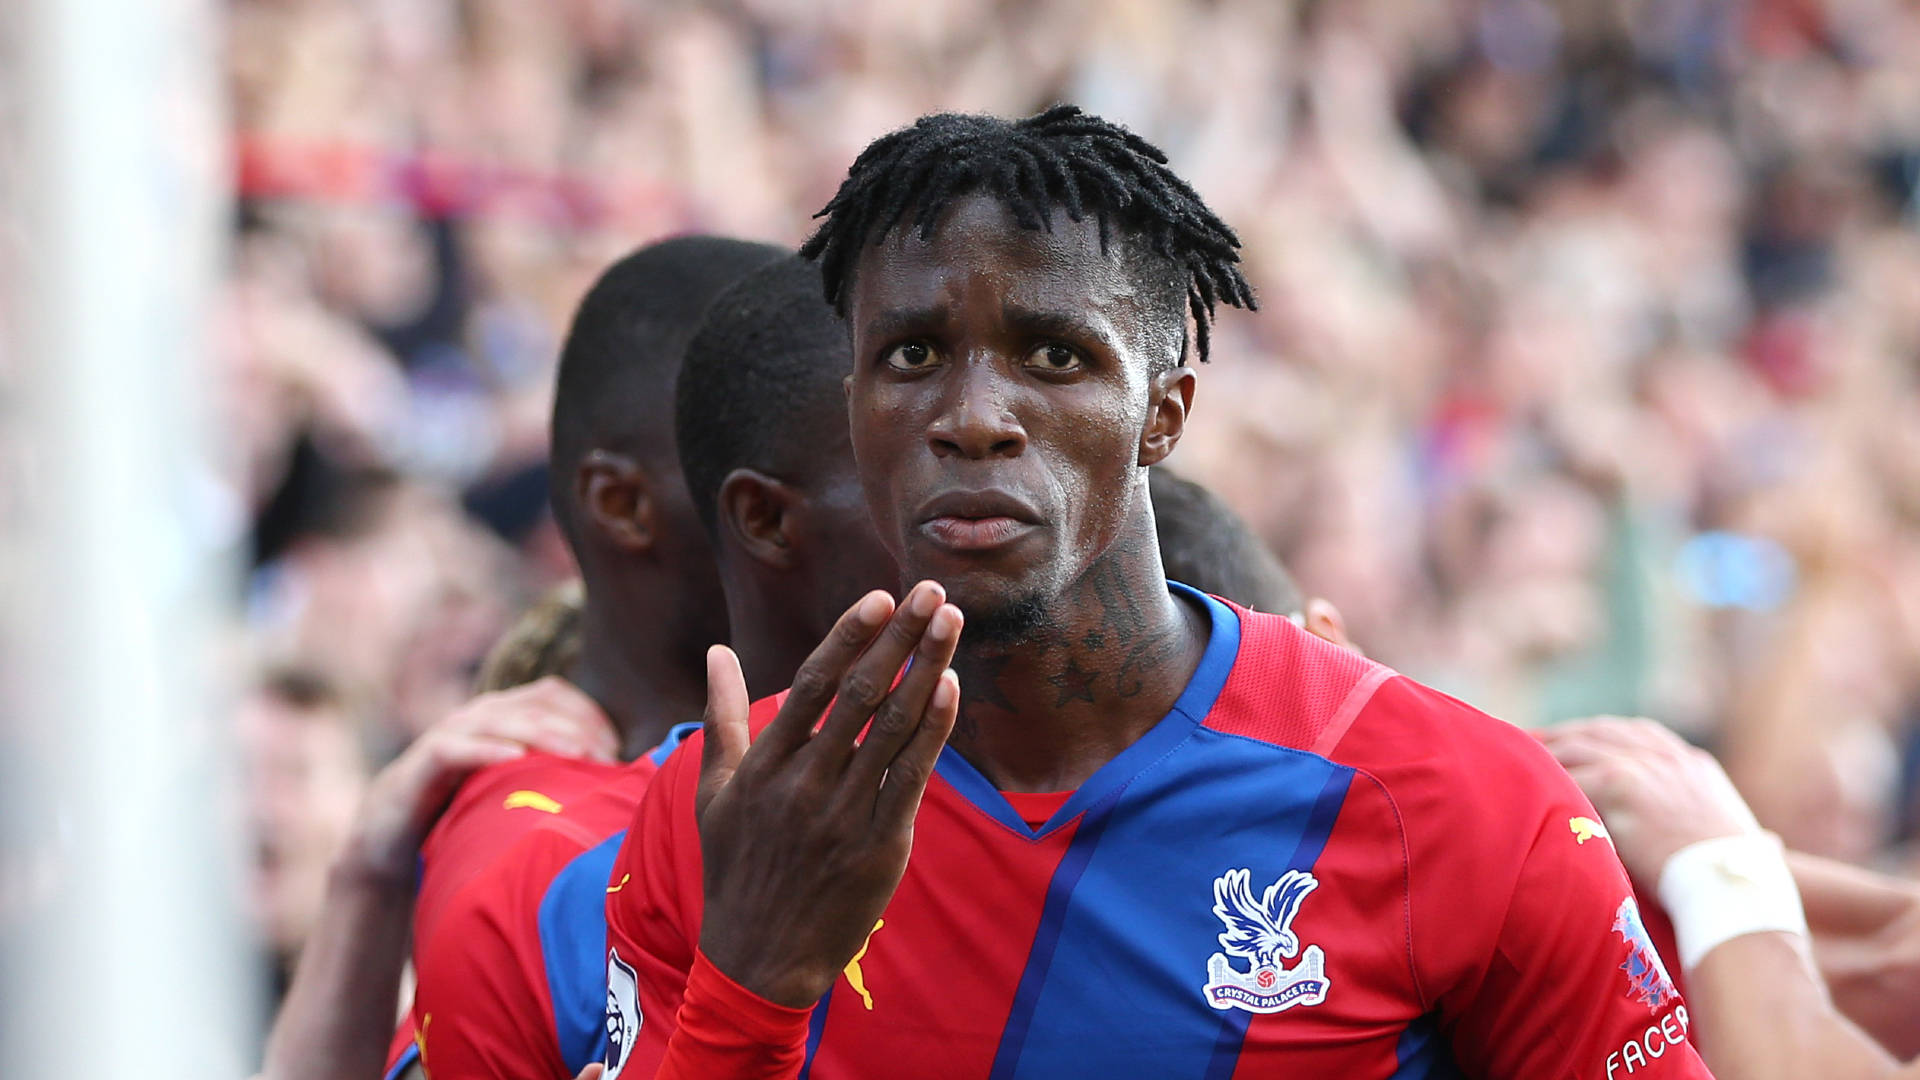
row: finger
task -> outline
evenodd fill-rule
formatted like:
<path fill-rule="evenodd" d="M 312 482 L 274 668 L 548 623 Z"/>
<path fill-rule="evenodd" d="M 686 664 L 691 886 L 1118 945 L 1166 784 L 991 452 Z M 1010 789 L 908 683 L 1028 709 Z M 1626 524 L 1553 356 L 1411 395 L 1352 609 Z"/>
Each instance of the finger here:
<path fill-rule="evenodd" d="M 1620 752 L 1584 734 L 1564 733 L 1549 739 L 1542 739 L 1547 749 L 1563 767 L 1570 770 L 1576 766 L 1589 765 L 1617 756 Z"/>
<path fill-rule="evenodd" d="M 1564 726 L 1564 730 L 1600 745 L 1624 752 L 1643 753 L 1649 751 L 1676 752 L 1688 746 L 1684 740 L 1663 725 L 1645 718 L 1599 717 Z"/>
<path fill-rule="evenodd" d="M 584 1067 L 574 1080 L 600 1080 L 604 1073 L 604 1065 L 597 1063 L 590 1063 Z"/>
<path fill-rule="evenodd" d="M 1605 766 L 1593 764 L 1569 767 L 1567 772 L 1598 813 L 1604 818 L 1607 808 L 1604 804 L 1611 803 L 1611 773 Z"/>
<path fill-rule="evenodd" d="M 618 755 L 614 746 L 597 732 L 582 728 L 573 718 L 544 714 L 527 717 L 531 731 L 523 739 L 530 748 L 562 756 L 612 761 Z"/>
<path fill-rule="evenodd" d="M 570 682 L 558 676 L 551 675 L 542 678 L 529 686 L 529 700 L 536 702 L 543 711 L 564 716 L 580 729 L 603 734 L 610 744 L 617 744 L 617 739 L 610 720 L 595 700 Z"/>
<path fill-rule="evenodd" d="M 958 673 L 949 668 L 942 672 L 930 699 L 922 722 L 907 745 L 892 761 L 875 803 L 874 822 L 880 828 L 898 828 L 910 825 L 917 812 L 926 788 L 957 719 L 960 697 Z"/>
<path fill-rule="evenodd" d="M 895 759 L 922 724 L 932 696 L 952 661 L 962 629 L 961 609 L 949 604 L 938 607 L 913 655 L 911 667 L 875 713 L 866 735 L 854 753 L 843 786 L 848 798 L 864 801 L 869 814 L 883 778 Z"/>
<path fill-rule="evenodd" d="M 707 651 L 708 702 L 703 719 L 704 740 L 701 757 L 701 770 L 696 795 L 696 813 L 703 816 L 707 806 L 734 774 L 749 745 L 748 721 L 750 705 L 747 689 L 737 656 L 727 646 L 715 645 Z"/>
<path fill-rule="evenodd" d="M 945 601 L 944 589 L 937 582 L 925 581 L 913 587 L 886 625 L 841 680 L 833 706 L 819 733 L 807 749 L 808 755 L 845 764 L 855 738 L 887 698 L 903 665 L 919 645 L 932 618 Z"/>
<path fill-rule="evenodd" d="M 529 748 L 567 757 L 588 756 L 595 748 L 595 741 L 581 733 L 573 723 L 565 718 L 526 709 L 509 712 L 498 708 L 489 710 L 484 719 L 465 730 L 454 730 L 433 734 L 430 738 L 459 738 L 480 737 L 517 742 Z"/>
<path fill-rule="evenodd" d="M 524 743 L 477 735 L 462 735 L 444 740 L 436 747 L 432 758 L 436 774 L 449 778 L 461 778 L 475 770 L 524 756 L 528 749 Z"/>
<path fill-rule="evenodd" d="M 463 733 L 447 733 L 421 744 L 418 756 L 404 755 L 389 770 L 405 769 L 405 776 L 396 775 L 392 792 L 410 806 L 407 817 L 419 835 L 423 835 L 437 819 L 465 778 L 478 769 L 518 758 L 526 752 L 522 744 Z"/>
<path fill-rule="evenodd" d="M 838 619 L 834 627 L 795 673 L 787 698 L 775 718 L 762 732 L 758 742 L 767 748 L 760 753 L 783 757 L 809 742 L 815 725 L 839 691 L 841 680 L 896 609 L 892 597 L 877 590 L 866 595 Z"/>

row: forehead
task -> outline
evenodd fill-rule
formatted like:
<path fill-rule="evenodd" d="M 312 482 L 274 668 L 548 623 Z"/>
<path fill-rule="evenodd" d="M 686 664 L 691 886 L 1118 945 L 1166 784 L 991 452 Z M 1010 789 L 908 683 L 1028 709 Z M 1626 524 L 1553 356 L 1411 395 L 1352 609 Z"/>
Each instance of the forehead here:
<path fill-rule="evenodd" d="M 1098 222 L 1090 217 L 1075 223 L 1059 208 L 1052 209 L 1047 230 L 1022 229 L 1009 211 L 989 195 L 973 195 L 960 200 L 942 216 L 931 238 L 922 239 L 917 230 L 903 225 L 861 253 L 848 309 L 855 334 L 874 333 L 874 321 L 902 311 L 943 314 L 951 318 L 970 308 L 983 307 L 993 316 L 995 308 L 1071 314 L 1108 323 L 1107 329 L 1128 336 L 1137 332 L 1147 298 L 1125 264 L 1118 238 L 1102 252 Z"/>

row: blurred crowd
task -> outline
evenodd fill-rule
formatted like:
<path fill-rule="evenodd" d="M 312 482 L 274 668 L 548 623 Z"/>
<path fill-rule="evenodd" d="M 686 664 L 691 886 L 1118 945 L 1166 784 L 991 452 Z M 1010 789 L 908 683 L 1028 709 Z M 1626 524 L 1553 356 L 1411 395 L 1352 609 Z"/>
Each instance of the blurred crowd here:
<path fill-rule="evenodd" d="M 597 271 L 639 242 L 692 229 L 796 243 L 865 142 L 930 110 L 1027 113 L 1062 99 L 1125 122 L 1156 143 L 1242 236 L 1261 311 L 1224 316 L 1176 467 L 1215 488 L 1268 539 L 1310 593 L 1333 599 L 1372 656 L 1525 726 L 1602 713 L 1653 715 L 1719 753 L 1765 823 L 1800 849 L 1896 865 L 1915 825 L 1920 716 L 1920 8 L 1894 0 L 1338 0 L 837 0 L 550 0 L 234 0 L 227 44 L 240 199 L 219 334 L 226 477 L 253 524 L 238 638 L 253 680 L 239 715 L 262 830 L 256 900 L 274 942 L 292 951 L 309 926 L 325 864 L 372 766 L 465 697 L 485 649 L 532 596 L 571 572 L 546 508 L 543 460 L 553 361 L 571 308 Z"/>

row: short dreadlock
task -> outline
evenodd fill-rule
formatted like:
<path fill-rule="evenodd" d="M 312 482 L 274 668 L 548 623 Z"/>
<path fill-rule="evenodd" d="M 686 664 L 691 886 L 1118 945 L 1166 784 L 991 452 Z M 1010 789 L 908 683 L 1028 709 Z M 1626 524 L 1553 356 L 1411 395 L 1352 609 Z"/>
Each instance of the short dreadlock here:
<path fill-rule="evenodd" d="M 1102 251 L 1107 251 L 1110 227 L 1169 265 L 1182 286 L 1194 322 L 1198 357 L 1206 361 L 1216 301 L 1252 311 L 1258 305 L 1239 265 L 1239 238 L 1168 165 L 1165 153 L 1125 128 L 1063 103 L 1029 118 L 1011 121 L 992 116 L 945 113 L 927 116 L 870 144 L 856 160 L 834 198 L 815 216 L 826 219 L 799 253 L 820 263 L 827 299 L 844 317 L 853 274 L 862 246 L 878 242 L 903 224 L 929 240 L 946 207 L 962 196 L 983 190 L 1008 210 L 1021 229 L 1048 230 L 1051 210 L 1059 206 L 1076 223 L 1091 215 L 1098 221 Z"/>

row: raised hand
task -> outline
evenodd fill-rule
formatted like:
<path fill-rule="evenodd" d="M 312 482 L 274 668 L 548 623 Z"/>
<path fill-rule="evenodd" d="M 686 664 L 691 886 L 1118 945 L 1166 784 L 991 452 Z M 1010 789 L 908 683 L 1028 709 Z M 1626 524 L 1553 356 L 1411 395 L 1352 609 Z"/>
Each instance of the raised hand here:
<path fill-rule="evenodd" d="M 1653 894 L 1668 856 L 1697 841 L 1759 831 L 1759 825 L 1718 762 L 1709 754 L 1690 745 L 1668 729 L 1652 720 L 1600 717 L 1543 729 L 1536 733 L 1595 806 L 1610 833 L 1615 848 L 1637 886 Z"/>
<path fill-rule="evenodd" d="M 477 696 L 428 729 L 374 779 L 362 802 L 343 861 L 361 871 L 411 882 L 417 872 L 418 847 L 461 782 L 477 769 L 521 756 L 531 748 L 565 756 L 614 759 L 618 744 L 610 722 L 592 699 L 562 679 L 550 676 L 527 685 Z"/>
<path fill-rule="evenodd" d="M 899 884 L 910 855 L 914 815 L 959 711 L 959 678 L 950 668 L 963 619 L 936 582 L 921 582 L 897 608 L 885 592 L 870 593 L 848 611 L 798 671 L 780 713 L 749 746 L 747 693 L 737 660 L 729 650 L 716 646 L 708 655 L 709 698 L 697 806 L 704 870 L 705 911 L 700 946 L 710 961 L 738 984 L 777 1004 L 807 1008 L 824 995 L 866 938 Z"/>

